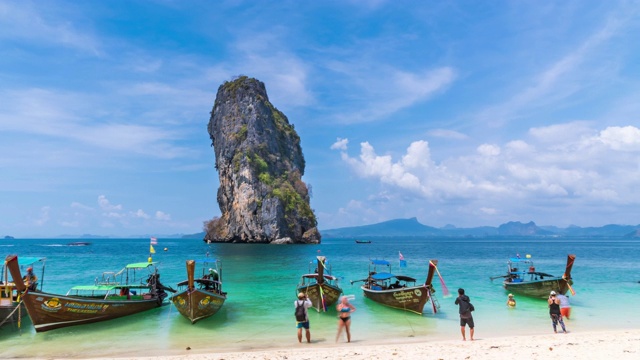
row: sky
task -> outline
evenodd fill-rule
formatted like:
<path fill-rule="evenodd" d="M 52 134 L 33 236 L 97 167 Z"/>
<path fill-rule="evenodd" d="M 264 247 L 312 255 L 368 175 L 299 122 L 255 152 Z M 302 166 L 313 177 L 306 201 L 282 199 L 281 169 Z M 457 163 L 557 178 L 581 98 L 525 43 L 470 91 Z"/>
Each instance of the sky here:
<path fill-rule="evenodd" d="M 221 214 L 215 196 L 219 183 L 207 126 L 218 86 L 243 74 L 264 81 L 271 102 L 286 115 L 299 134 L 307 166 L 303 179 L 313 189 L 311 202 L 321 230 L 412 217 L 429 226 L 497 226 L 511 220 L 564 227 L 640 224 L 640 3 L 635 1 L 240 1 L 0 1 L 0 236 L 47 237 L 88 234 L 116 237 L 200 233 L 203 222 Z"/>

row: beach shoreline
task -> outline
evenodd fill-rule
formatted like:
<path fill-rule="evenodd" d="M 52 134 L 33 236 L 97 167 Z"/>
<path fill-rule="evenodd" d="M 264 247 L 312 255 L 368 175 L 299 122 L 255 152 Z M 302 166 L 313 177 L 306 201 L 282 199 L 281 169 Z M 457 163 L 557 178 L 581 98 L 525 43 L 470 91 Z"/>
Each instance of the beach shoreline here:
<path fill-rule="evenodd" d="M 250 349 L 244 350 L 220 351 L 214 344 L 197 349 L 182 349 L 181 354 L 164 355 L 160 354 L 134 355 L 127 355 L 108 357 L 87 357 L 70 355 L 74 359 L 111 360 L 133 359 L 140 360 L 168 360 L 191 359 L 213 360 L 266 359 L 303 359 L 314 360 L 348 358 L 353 360 L 407 358 L 452 359 L 483 359 L 508 358 L 547 359 L 551 358 L 574 359 L 598 359 L 608 357 L 619 359 L 636 359 L 640 354 L 640 329 L 623 329 L 617 330 L 592 331 L 527 335 L 490 337 L 479 336 L 475 341 L 456 339 L 430 341 L 426 339 L 393 339 L 382 344 L 363 340 L 351 343 L 342 342 L 335 344 L 326 342 L 298 343 L 292 342 L 276 347 Z"/>

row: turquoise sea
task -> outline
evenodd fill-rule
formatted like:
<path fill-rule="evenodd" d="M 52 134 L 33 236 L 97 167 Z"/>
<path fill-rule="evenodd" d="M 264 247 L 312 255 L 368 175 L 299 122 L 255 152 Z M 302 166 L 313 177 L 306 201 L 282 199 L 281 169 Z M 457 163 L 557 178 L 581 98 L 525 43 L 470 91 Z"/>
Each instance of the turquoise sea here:
<path fill-rule="evenodd" d="M 441 308 L 435 315 L 428 303 L 422 316 L 387 308 L 363 298 L 359 285 L 348 282 L 367 276 L 369 258 L 384 258 L 396 265 L 391 271 L 425 280 L 429 259 L 439 259 L 439 269 L 450 292 L 454 295 L 458 287 L 465 288 L 475 307 L 476 338 L 531 334 L 545 334 L 552 331 L 545 301 L 516 296 L 517 309 L 506 309 L 506 293 L 499 280 L 491 282 L 488 277 L 504 274 L 508 257 L 530 254 L 538 270 L 556 275 L 564 273 L 567 253 L 577 254 L 572 274 L 576 295 L 571 297 L 573 317 L 566 322 L 569 331 L 632 328 L 640 327 L 640 313 L 636 311 L 640 298 L 639 240 L 601 239 L 435 239 L 401 238 L 373 239 L 372 244 L 356 244 L 353 240 L 326 239 L 319 245 L 204 244 L 201 240 L 167 239 L 159 238 L 155 256 L 164 284 L 173 286 L 185 278 L 185 260 L 203 258 L 207 252 L 221 261 L 224 290 L 228 292 L 228 299 L 219 314 L 192 325 L 170 305 L 133 316 L 101 323 L 73 327 L 36 334 L 27 318 L 19 329 L 14 325 L 4 326 L 0 331 L 0 358 L 35 357 L 79 357 L 186 354 L 189 346 L 194 352 L 212 348 L 218 351 L 297 346 L 293 304 L 300 275 L 308 271 L 310 261 L 320 254 L 328 258 L 333 274 L 339 277 L 345 294 L 355 295 L 352 334 L 353 342 L 364 344 L 386 343 L 394 341 L 424 341 L 460 338 L 457 309 L 454 296 L 445 298 L 439 280 L 434 282 Z M 147 261 L 149 239 L 93 239 L 90 246 L 67 246 L 68 239 L 21 239 L 17 240 L 0 240 L 0 252 L 22 256 L 42 256 L 47 257 L 43 291 L 63 294 L 73 285 L 91 284 L 105 271 L 118 271 L 128 263 Z M 326 314 L 310 313 L 312 340 L 316 343 L 330 345 L 334 343 L 336 328 L 336 312 L 333 308 Z M 403 254 L 408 264 L 407 268 L 398 269 L 398 252 Z"/>

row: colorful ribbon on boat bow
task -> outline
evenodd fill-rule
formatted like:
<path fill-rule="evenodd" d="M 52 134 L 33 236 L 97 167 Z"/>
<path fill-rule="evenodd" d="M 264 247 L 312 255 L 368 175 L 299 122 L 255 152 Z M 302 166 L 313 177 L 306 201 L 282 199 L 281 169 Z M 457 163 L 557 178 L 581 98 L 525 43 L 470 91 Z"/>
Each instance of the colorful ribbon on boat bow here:
<path fill-rule="evenodd" d="M 451 295 L 447 287 L 446 286 L 442 276 L 441 275 L 436 265 L 430 260 L 428 264 L 433 265 L 440 280 L 443 292 L 443 297 L 447 298 L 448 297 L 452 296 Z"/>
<path fill-rule="evenodd" d="M 573 297 L 574 295 L 575 297 L 576 293 L 572 287 L 569 282 L 570 280 L 563 276 L 563 280 L 565 280 L 568 287 Z"/>

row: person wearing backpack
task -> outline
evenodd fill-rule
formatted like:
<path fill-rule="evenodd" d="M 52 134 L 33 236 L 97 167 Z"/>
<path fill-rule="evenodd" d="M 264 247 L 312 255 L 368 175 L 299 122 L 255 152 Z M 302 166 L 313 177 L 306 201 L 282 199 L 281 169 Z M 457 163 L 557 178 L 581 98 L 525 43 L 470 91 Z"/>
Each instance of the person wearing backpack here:
<path fill-rule="evenodd" d="M 305 328 L 307 342 L 310 343 L 310 331 L 308 314 L 307 309 L 312 306 L 312 303 L 307 297 L 304 293 L 298 293 L 298 299 L 294 302 L 295 310 L 295 314 L 297 325 L 297 336 L 300 343 L 302 342 L 302 329 Z"/>
<path fill-rule="evenodd" d="M 474 338 L 474 323 L 473 318 L 471 312 L 475 310 L 473 305 L 470 302 L 469 297 L 465 295 L 465 290 L 461 288 L 457 290 L 459 295 L 455 300 L 455 304 L 459 305 L 460 323 L 462 336 L 464 341 L 466 341 L 465 329 L 465 325 L 468 325 L 470 329 L 470 338 L 473 342 Z"/>

